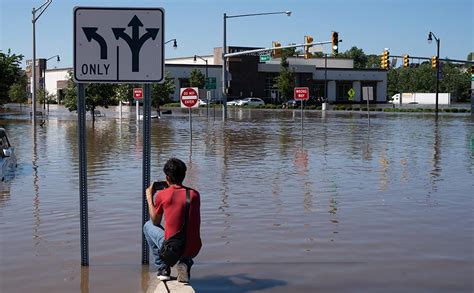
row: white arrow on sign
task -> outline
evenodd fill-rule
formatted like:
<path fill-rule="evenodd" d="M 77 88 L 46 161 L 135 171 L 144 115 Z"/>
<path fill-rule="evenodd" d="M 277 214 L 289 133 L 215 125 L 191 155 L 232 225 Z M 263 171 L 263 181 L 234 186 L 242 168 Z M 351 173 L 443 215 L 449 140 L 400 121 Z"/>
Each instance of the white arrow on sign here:
<path fill-rule="evenodd" d="M 164 73 L 164 10 L 160 8 L 112 8 L 90 7 L 75 7 L 74 12 L 74 79 L 79 82 L 163 82 Z"/>

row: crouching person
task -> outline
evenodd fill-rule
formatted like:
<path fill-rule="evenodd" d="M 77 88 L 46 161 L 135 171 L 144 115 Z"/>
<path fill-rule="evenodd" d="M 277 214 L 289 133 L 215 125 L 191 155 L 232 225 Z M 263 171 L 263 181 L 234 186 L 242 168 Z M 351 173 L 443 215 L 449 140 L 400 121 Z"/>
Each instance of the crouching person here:
<path fill-rule="evenodd" d="M 163 281 L 170 280 L 171 267 L 177 263 L 177 280 L 180 282 L 189 282 L 190 276 L 190 271 L 193 264 L 193 258 L 197 256 L 202 245 L 200 235 L 200 196 L 197 191 L 182 185 L 187 170 L 185 163 L 178 159 L 172 158 L 167 161 L 163 169 L 166 179 L 167 187 L 153 194 L 153 185 L 146 189 L 146 195 L 150 219 L 143 227 L 143 232 L 155 258 L 155 264 L 158 269 L 157 278 Z M 164 216 L 164 227 L 160 225 Z"/>

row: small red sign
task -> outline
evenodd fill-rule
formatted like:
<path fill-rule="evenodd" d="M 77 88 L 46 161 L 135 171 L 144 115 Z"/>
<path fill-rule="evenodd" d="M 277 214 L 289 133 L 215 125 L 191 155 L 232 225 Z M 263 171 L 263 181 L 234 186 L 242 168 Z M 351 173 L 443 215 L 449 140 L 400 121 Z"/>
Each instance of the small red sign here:
<path fill-rule="evenodd" d="M 297 100 L 308 100 L 309 98 L 309 88 L 307 87 L 298 87 L 294 88 L 294 99 Z"/>
<path fill-rule="evenodd" d="M 181 100 L 182 104 L 186 107 L 191 108 L 197 104 L 198 102 L 199 96 L 197 90 L 194 88 L 186 88 L 181 90 Z"/>
<path fill-rule="evenodd" d="M 142 99 L 143 97 L 143 89 L 141 88 L 134 88 L 133 91 L 133 98 L 139 100 L 137 99 Z"/>

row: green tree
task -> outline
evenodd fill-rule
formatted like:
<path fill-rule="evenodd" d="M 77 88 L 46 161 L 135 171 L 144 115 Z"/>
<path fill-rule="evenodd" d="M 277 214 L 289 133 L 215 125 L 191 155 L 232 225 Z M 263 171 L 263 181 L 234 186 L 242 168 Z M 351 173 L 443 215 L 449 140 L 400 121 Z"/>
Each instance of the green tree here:
<path fill-rule="evenodd" d="M 26 89 L 26 85 L 21 83 L 16 83 L 9 87 L 8 95 L 9 97 L 11 102 L 18 103 L 20 104 L 20 109 L 22 109 L 22 104 L 26 102 L 27 102 L 28 95 Z"/>
<path fill-rule="evenodd" d="M 369 55 L 367 55 L 367 59 L 366 68 L 380 68 L 380 64 L 381 62 L 380 57 L 379 55 L 371 54 Z"/>
<path fill-rule="evenodd" d="M 94 112 L 97 107 L 103 107 L 108 108 L 109 104 L 110 105 L 116 104 L 117 100 L 115 97 L 115 89 L 116 85 L 111 84 L 97 83 L 93 83 L 87 85 L 85 89 L 85 97 L 86 111 L 89 111 L 92 117 L 93 124 L 95 123 L 95 119 Z M 72 72 L 69 72 L 68 86 L 65 91 L 65 97 L 64 104 L 69 111 L 73 111 L 77 110 L 77 85 L 72 78 Z"/>
<path fill-rule="evenodd" d="M 191 71 L 189 81 L 191 87 L 197 87 L 201 89 L 204 88 L 205 84 L 205 75 L 198 69 L 196 68 Z"/>
<path fill-rule="evenodd" d="M 387 91 L 388 97 L 390 97 L 397 93 L 410 92 L 429 92 L 434 93 L 436 90 L 436 71 L 431 68 L 430 62 L 425 62 L 416 68 L 400 68 L 402 67 L 391 69 L 388 73 L 388 87 Z M 439 84 L 439 91 L 450 93 L 461 101 L 467 100 L 469 96 L 470 80 L 470 75 L 460 67 L 450 63 L 443 63 L 441 67 L 442 75 L 442 79 Z"/>
<path fill-rule="evenodd" d="M 293 56 L 290 54 L 294 54 L 294 49 L 292 53 L 292 51 L 286 50 L 282 50 L 282 56 L 280 66 L 280 71 L 279 76 L 275 77 L 275 82 L 276 88 L 278 88 L 282 96 L 283 101 L 287 101 L 292 96 L 294 88 L 295 80 L 295 75 L 293 71 L 289 69 L 289 64 L 287 60 L 288 56 Z"/>
<path fill-rule="evenodd" d="M 361 49 L 354 46 L 352 48 L 339 55 L 338 57 L 341 57 L 350 58 L 354 60 L 354 68 L 366 68 L 368 60 L 367 56 L 362 49 Z"/>
<path fill-rule="evenodd" d="M 24 56 L 22 55 L 11 54 L 11 50 L 9 48 L 6 54 L 0 50 L 0 105 L 9 102 L 8 92 L 10 88 L 13 84 L 22 82 L 23 75 L 22 71 L 20 67 L 21 62 Z"/>
<path fill-rule="evenodd" d="M 157 105 L 163 105 L 172 101 L 171 97 L 170 97 L 175 91 L 175 87 L 174 80 L 171 76 L 169 72 L 166 72 L 165 79 L 164 83 L 160 84 L 153 84 L 152 87 L 152 106 L 156 108 L 159 106 Z"/>
<path fill-rule="evenodd" d="M 115 88 L 115 95 L 118 100 L 118 101 L 125 102 L 133 102 L 133 92 L 134 84 L 128 84 L 122 83 L 124 84 L 118 84 Z"/>

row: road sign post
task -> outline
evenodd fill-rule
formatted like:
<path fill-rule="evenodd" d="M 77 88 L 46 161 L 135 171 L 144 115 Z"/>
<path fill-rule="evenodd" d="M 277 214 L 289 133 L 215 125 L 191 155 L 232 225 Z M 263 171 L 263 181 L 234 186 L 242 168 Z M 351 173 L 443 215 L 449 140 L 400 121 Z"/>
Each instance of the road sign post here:
<path fill-rule="evenodd" d="M 362 88 L 363 98 L 365 100 L 367 100 L 367 113 L 368 123 L 370 127 L 370 100 L 373 100 L 373 87 L 364 87 Z"/>
<path fill-rule="evenodd" d="M 294 99 L 296 100 L 300 100 L 301 102 L 301 128 L 303 134 L 303 101 L 309 99 L 309 88 L 307 87 L 295 87 L 294 90 Z"/>
<path fill-rule="evenodd" d="M 192 111 L 191 109 L 199 106 L 199 89 L 195 87 L 190 87 L 188 88 L 181 88 L 180 91 L 180 97 L 181 107 L 184 108 L 188 108 L 189 110 L 189 115 L 190 135 L 190 149 L 192 145 Z"/>
<path fill-rule="evenodd" d="M 138 99 L 144 99 L 143 128 L 143 136 L 142 213 L 142 226 L 148 219 L 148 209 L 146 201 L 145 191 L 150 183 L 150 159 L 151 87 L 150 83 L 163 83 L 164 76 L 164 10 L 160 8 L 128 8 L 96 7 L 77 7 L 73 9 L 74 29 L 73 78 L 78 84 L 78 117 L 80 161 L 80 190 L 81 212 L 81 262 L 83 266 L 88 265 L 87 196 L 87 166 L 85 156 L 85 102 L 84 83 L 145 83 L 144 98 L 142 90 L 133 93 L 138 105 Z M 148 264 L 148 246 L 142 232 L 142 264 Z M 140 117 L 137 111 L 137 124 Z"/>

